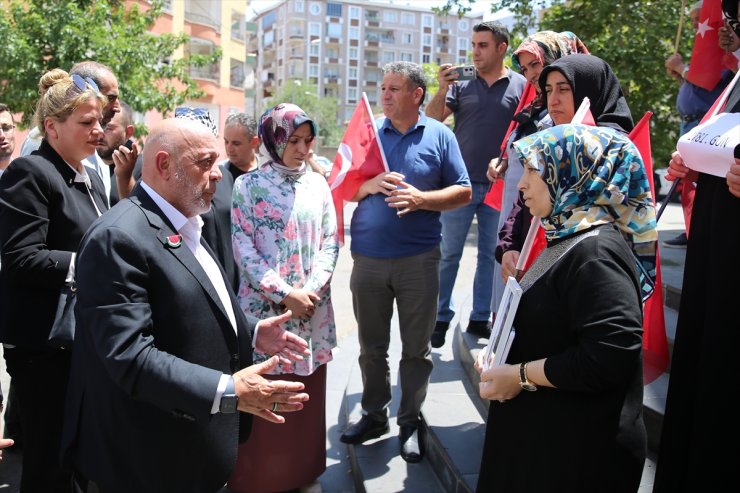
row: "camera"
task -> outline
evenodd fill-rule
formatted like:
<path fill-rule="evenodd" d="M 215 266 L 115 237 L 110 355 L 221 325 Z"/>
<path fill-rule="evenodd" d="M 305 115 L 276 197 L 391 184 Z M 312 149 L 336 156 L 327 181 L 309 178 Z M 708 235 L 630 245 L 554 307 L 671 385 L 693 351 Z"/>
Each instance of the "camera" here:
<path fill-rule="evenodd" d="M 474 80 L 476 77 L 476 70 L 475 66 L 471 65 L 466 65 L 464 66 L 455 67 L 454 70 L 458 74 L 458 78 L 456 80 L 460 81 L 469 80 Z"/>

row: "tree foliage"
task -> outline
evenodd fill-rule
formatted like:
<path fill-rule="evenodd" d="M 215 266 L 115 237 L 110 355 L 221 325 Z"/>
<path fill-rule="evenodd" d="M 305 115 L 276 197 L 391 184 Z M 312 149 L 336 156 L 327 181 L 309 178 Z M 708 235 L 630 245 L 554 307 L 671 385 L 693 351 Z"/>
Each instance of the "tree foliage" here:
<path fill-rule="evenodd" d="M 493 0 L 491 8 L 493 12 L 506 8 L 514 14 L 516 21 L 514 33 L 520 37 L 533 30 L 573 31 L 584 41 L 591 53 L 606 60 L 617 74 L 626 96 L 635 120 L 639 120 L 646 111 L 654 112 L 651 129 L 653 157 L 657 166 L 666 165 L 678 137 L 679 120 L 675 107 L 678 84 L 665 73 L 664 61 L 673 51 L 680 14 L 681 1 L 641 0 L 621 0 L 613 3 L 600 0 Z M 449 12 L 467 12 L 476 0 L 448 0 L 443 10 Z M 680 51 L 685 60 L 689 59 L 694 36 L 689 27 L 684 29 Z M 550 5 L 539 20 L 534 11 Z"/>
<path fill-rule="evenodd" d="M 0 100 L 11 105 L 13 110 L 24 113 L 22 124 L 29 125 L 38 97 L 38 82 L 42 73 L 57 67 L 68 71 L 77 61 L 92 60 L 108 65 L 118 77 L 121 98 L 137 111 L 157 110 L 163 113 L 171 111 L 186 100 L 201 97 L 203 93 L 187 73 L 190 67 L 201 67 L 216 62 L 221 55 L 218 49 L 211 55 L 187 55 L 174 59 L 175 51 L 187 44 L 189 37 L 184 34 L 165 34 L 155 35 L 148 32 L 162 12 L 163 0 L 154 0 L 149 10 L 143 11 L 135 4 L 129 7 L 121 0 L 6 0 L 0 13 L 0 39 L 4 40 L 0 61 Z"/>
<path fill-rule="evenodd" d="M 305 80 L 287 80 L 269 99 L 262 111 L 282 102 L 295 104 L 305 111 L 317 124 L 319 135 L 319 143 L 322 148 L 338 148 L 344 131 L 344 124 L 340 127 L 337 122 L 337 114 L 338 100 L 334 97 L 319 96 L 317 86 L 312 84 Z"/>

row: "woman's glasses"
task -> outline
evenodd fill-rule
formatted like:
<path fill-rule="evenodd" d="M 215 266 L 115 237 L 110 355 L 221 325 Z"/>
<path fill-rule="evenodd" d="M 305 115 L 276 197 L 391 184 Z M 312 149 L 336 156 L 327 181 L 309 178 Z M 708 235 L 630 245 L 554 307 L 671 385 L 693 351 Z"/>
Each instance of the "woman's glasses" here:
<path fill-rule="evenodd" d="M 84 78 L 77 74 L 72 74 L 71 78 L 76 87 L 82 92 L 86 91 L 88 87 L 93 90 L 97 94 L 101 94 L 98 86 L 91 78 L 87 77 Z"/>

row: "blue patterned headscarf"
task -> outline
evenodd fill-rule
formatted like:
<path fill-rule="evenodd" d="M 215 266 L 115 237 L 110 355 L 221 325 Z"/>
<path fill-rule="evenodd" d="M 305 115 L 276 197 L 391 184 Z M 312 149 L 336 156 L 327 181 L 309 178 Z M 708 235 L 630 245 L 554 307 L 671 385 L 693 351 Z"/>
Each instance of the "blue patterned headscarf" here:
<path fill-rule="evenodd" d="M 548 241 L 566 237 L 601 224 L 614 223 L 619 228 L 632 250 L 636 259 L 644 301 L 654 290 L 657 230 L 654 204 L 644 164 L 636 147 L 622 132 L 606 127 L 595 127 L 578 124 L 566 124 L 553 127 L 523 138 L 513 144 L 518 156 L 525 167 L 537 169 L 548 187 L 553 209 L 550 216 L 540 218 Z"/>

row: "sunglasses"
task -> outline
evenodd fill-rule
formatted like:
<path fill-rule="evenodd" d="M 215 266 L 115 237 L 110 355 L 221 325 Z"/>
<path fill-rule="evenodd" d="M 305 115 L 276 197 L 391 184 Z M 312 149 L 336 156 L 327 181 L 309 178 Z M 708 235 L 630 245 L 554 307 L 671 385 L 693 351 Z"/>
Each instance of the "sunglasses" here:
<path fill-rule="evenodd" d="M 100 95 L 100 91 L 98 86 L 91 78 L 87 77 L 84 78 L 77 74 L 72 74 L 71 78 L 76 87 L 82 92 L 86 91 L 88 87 L 93 90 L 96 94 Z"/>
<path fill-rule="evenodd" d="M 208 110 L 202 108 L 190 107 L 179 107 L 175 109 L 175 117 L 180 117 L 189 115 L 200 116 L 210 115 Z"/>

